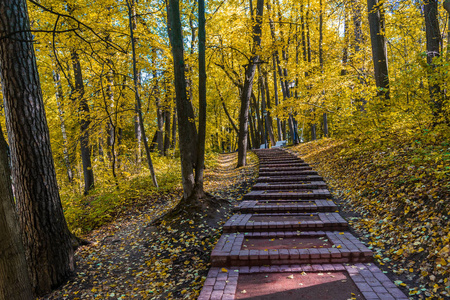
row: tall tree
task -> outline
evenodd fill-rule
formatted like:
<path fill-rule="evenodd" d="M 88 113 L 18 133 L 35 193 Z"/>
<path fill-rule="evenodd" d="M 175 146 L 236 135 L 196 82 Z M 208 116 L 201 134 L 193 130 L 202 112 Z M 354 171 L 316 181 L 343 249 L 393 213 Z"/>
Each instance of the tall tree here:
<path fill-rule="evenodd" d="M 94 175 L 91 162 L 91 151 L 89 143 L 90 111 L 87 100 L 84 95 L 85 94 L 83 77 L 81 65 L 78 54 L 76 50 L 72 50 L 71 56 L 75 83 L 71 96 L 73 101 L 78 101 L 79 111 L 80 135 L 79 142 L 80 140 L 81 155 L 84 179 L 84 194 L 87 195 L 90 190 L 94 187 Z"/>
<path fill-rule="evenodd" d="M 148 167 L 150 171 L 153 183 L 155 187 L 159 187 L 158 186 L 157 180 L 153 165 L 146 135 L 142 112 L 142 108 L 139 89 L 140 87 L 140 77 L 138 74 L 137 65 L 136 50 L 134 34 L 134 28 L 133 21 L 136 17 L 136 11 L 134 7 L 135 3 L 134 0 L 127 0 L 126 2 L 128 10 L 129 26 L 130 35 L 131 43 L 132 56 L 133 78 L 133 85 L 136 104 L 136 113 L 138 117 L 140 132 L 141 132 L 147 159 Z"/>
<path fill-rule="evenodd" d="M 442 40 L 439 28 L 438 13 L 438 0 L 426 0 L 424 4 L 424 12 L 426 32 L 427 63 L 429 66 L 429 90 L 434 120 L 434 124 L 441 123 L 445 120 L 443 109 L 443 97 L 440 85 L 433 76 L 439 70 L 435 70 L 437 66 L 434 60 L 440 56 L 440 48 Z"/>
<path fill-rule="evenodd" d="M 13 195 L 11 187 L 12 185 L 10 178 L 11 175 L 9 166 L 8 147 L 3 135 L 2 130 L 0 125 L 0 229 L 0 299 L 25 300 L 34 300 L 31 283 L 29 279 L 24 247 L 21 238 L 20 229 L 16 213 Z"/>
<path fill-rule="evenodd" d="M 197 151 L 196 172 L 195 179 L 196 185 L 195 189 L 198 197 L 203 197 L 203 184 L 204 162 L 205 153 L 206 131 L 207 104 L 206 93 L 207 76 L 206 71 L 206 31 L 205 24 L 206 26 L 205 13 L 205 0 L 198 0 L 198 24 L 199 30 L 198 34 L 199 44 L 198 48 L 199 74 L 199 116 L 198 139 L 197 143 L 198 147 Z"/>
<path fill-rule="evenodd" d="M 178 123 L 179 141 L 183 189 L 183 198 L 188 201 L 192 202 L 204 196 L 203 183 L 204 156 L 206 121 L 206 83 L 205 60 L 205 41 L 204 2 L 199 0 L 199 71 L 199 131 L 198 135 L 195 123 L 195 118 L 192 104 L 187 94 L 185 70 L 184 48 L 179 6 L 179 0 L 169 0 L 167 7 L 167 23 L 173 59 L 177 117 Z"/>
<path fill-rule="evenodd" d="M 71 235 L 67 227 L 59 195 L 53 159 L 50 146 L 50 140 L 39 77 L 33 45 L 33 39 L 30 28 L 26 2 L 22 0 L 5 0 L 0 2 L 0 70 L 6 116 L 6 121 L 11 154 L 13 183 L 18 213 L 29 271 L 31 281 L 36 295 L 43 295 L 63 282 L 74 270 L 74 262 Z"/>
<path fill-rule="evenodd" d="M 241 105 L 239 121 L 238 157 L 237 167 L 245 166 L 246 164 L 247 145 L 248 133 L 248 124 L 249 114 L 250 98 L 252 94 L 253 82 L 254 77 L 257 65 L 260 61 L 259 49 L 261 45 L 261 37 L 262 31 L 261 27 L 262 23 L 264 4 L 264 0 L 257 0 L 256 15 L 253 21 L 253 42 L 251 51 L 252 55 L 248 63 L 245 67 L 245 75 L 243 88 L 240 97 L 241 101 Z"/>
<path fill-rule="evenodd" d="M 378 94 L 388 99 L 390 98 L 389 87 L 388 64 L 385 31 L 385 14 L 382 0 L 367 0 L 368 6 L 368 15 L 372 49 L 372 53 L 376 84 L 378 90 Z"/>

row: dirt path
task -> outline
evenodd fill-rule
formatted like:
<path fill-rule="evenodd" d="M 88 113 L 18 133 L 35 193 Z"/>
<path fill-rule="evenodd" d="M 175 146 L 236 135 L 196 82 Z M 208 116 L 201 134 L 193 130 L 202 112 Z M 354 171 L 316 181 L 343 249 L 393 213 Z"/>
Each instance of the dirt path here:
<path fill-rule="evenodd" d="M 112 223 L 92 232 L 83 238 L 96 242 L 92 245 L 81 247 L 76 254 L 77 269 L 73 277 L 64 285 L 43 299 L 196 299 L 203 284 L 210 265 L 210 254 L 221 232 L 221 226 L 231 213 L 231 209 L 237 199 L 249 190 L 255 177 L 257 159 L 250 153 L 250 163 L 248 167 L 235 170 L 236 154 L 220 155 L 217 169 L 207 170 L 205 178 L 205 190 L 217 198 L 229 200 L 229 204 L 207 216 L 200 212 L 194 215 L 182 216 L 168 222 L 163 222 L 155 226 L 151 224 L 175 205 L 180 197 L 180 189 L 166 194 L 159 194 L 155 201 L 133 209 L 120 216 Z"/>

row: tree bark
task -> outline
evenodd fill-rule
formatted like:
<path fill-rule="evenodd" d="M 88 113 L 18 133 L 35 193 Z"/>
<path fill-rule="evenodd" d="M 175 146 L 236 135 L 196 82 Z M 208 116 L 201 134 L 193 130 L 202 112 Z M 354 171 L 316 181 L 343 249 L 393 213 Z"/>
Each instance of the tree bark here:
<path fill-rule="evenodd" d="M 183 189 L 183 199 L 190 199 L 194 192 L 195 186 L 195 177 L 194 170 L 197 158 L 196 147 L 198 137 L 195 125 L 195 118 L 192 105 L 187 95 L 184 54 L 183 39 L 180 16 L 179 4 L 179 0 L 170 0 L 167 7 L 168 31 L 172 52 L 174 68 L 174 76 L 176 99 L 177 114 L 179 138 L 179 143 L 181 162 L 181 166 Z"/>
<path fill-rule="evenodd" d="M 436 124 L 444 122 L 445 118 L 443 110 L 443 97 L 440 84 L 436 82 L 432 82 L 437 79 L 432 79 L 433 75 L 438 72 L 437 67 L 433 60 L 440 56 L 441 36 L 439 28 L 438 15 L 438 0 L 426 0 L 424 6 L 424 12 L 426 31 L 427 64 L 429 65 L 429 92 L 431 101 L 431 105 L 433 117 L 433 123 Z"/>
<path fill-rule="evenodd" d="M 136 54 L 134 33 L 133 22 L 134 17 L 135 19 L 135 14 L 133 16 L 133 12 L 135 13 L 134 4 L 134 0 L 131 0 L 131 5 L 129 2 L 130 0 L 127 0 L 126 5 L 127 3 L 129 22 L 129 26 L 131 42 L 132 54 L 133 75 L 134 85 L 134 90 L 136 105 L 136 113 L 138 116 L 140 128 L 145 149 L 147 158 L 148 167 L 150 171 L 153 183 L 156 188 L 158 188 L 157 178 L 154 170 L 149 147 L 147 142 L 144 124 L 142 113 L 141 103 L 139 90 L 140 86 L 140 83 L 138 75 Z"/>
<path fill-rule="evenodd" d="M 158 151 L 160 155 L 164 155 L 164 123 L 165 119 L 164 108 L 162 107 L 160 98 L 157 95 L 156 99 L 157 115 L 157 127 L 156 140 Z"/>
<path fill-rule="evenodd" d="M 28 266 L 31 283 L 36 295 L 44 295 L 60 284 L 71 275 L 74 269 L 74 262 L 71 238 L 64 216 L 59 195 L 53 159 L 50 146 L 50 139 L 37 67 L 27 9 L 26 2 L 22 0 L 2 0 L 0 4 L 0 72 L 9 142 L 11 151 L 12 175 L 19 219 Z"/>
<path fill-rule="evenodd" d="M 94 186 L 94 176 L 91 161 L 91 153 L 89 143 L 90 110 L 86 99 L 84 96 L 84 84 L 82 74 L 80 61 L 76 50 L 73 50 L 71 54 L 75 83 L 72 98 L 73 101 L 77 100 L 79 109 L 80 138 L 79 138 L 84 179 L 84 193 L 86 196 Z"/>
<path fill-rule="evenodd" d="M 311 124 L 311 140 L 313 141 L 317 139 L 316 130 L 316 126 L 317 128 L 316 124 Z"/>
<path fill-rule="evenodd" d="M 0 299 L 23 300 L 30 300 L 34 299 L 31 283 L 29 279 L 24 247 L 21 238 L 19 223 L 17 218 L 11 186 L 12 184 L 10 178 L 11 174 L 9 166 L 9 162 L 7 145 L 0 125 L 0 229 L 0 254 L 0 289 Z"/>
<path fill-rule="evenodd" d="M 324 137 L 328 137 L 328 118 L 327 113 L 324 113 L 323 116 L 323 127 Z"/>
<path fill-rule="evenodd" d="M 376 85 L 378 89 L 378 95 L 388 99 L 390 98 L 389 87 L 388 64 L 385 31 L 385 23 L 383 2 L 379 0 L 368 0 L 368 15 L 372 48 L 372 53 Z"/>
<path fill-rule="evenodd" d="M 164 113 L 165 123 L 164 145 L 164 148 L 163 155 L 166 156 L 168 155 L 168 151 L 170 147 L 170 143 L 171 125 L 171 116 L 170 111 L 166 109 Z"/>
<path fill-rule="evenodd" d="M 450 56 L 450 0 L 446 0 L 443 2 L 443 6 L 445 10 L 446 10 L 448 15 L 447 18 L 448 23 L 447 26 L 447 56 Z"/>
<path fill-rule="evenodd" d="M 250 99 L 252 93 L 253 81 L 256 69 L 256 66 L 259 62 L 258 48 L 260 48 L 261 42 L 261 28 L 264 5 L 264 0 L 257 0 L 257 10 L 253 28 L 253 35 L 252 56 L 245 70 L 245 77 L 243 89 L 241 95 L 241 107 L 239 121 L 238 157 L 237 167 L 241 167 L 246 165 L 247 144 L 248 130 L 248 118 Z"/>
<path fill-rule="evenodd" d="M 205 9 L 205 0 L 198 0 L 198 22 L 199 30 L 198 34 L 199 44 L 198 46 L 199 50 L 198 58 L 199 62 L 199 122 L 198 129 L 197 152 L 197 158 L 195 170 L 195 188 L 196 198 L 200 198 L 204 197 L 203 184 L 204 178 L 205 152 L 206 130 L 207 105 L 206 96 L 206 85 L 207 81 L 206 68 L 206 48 Z"/>

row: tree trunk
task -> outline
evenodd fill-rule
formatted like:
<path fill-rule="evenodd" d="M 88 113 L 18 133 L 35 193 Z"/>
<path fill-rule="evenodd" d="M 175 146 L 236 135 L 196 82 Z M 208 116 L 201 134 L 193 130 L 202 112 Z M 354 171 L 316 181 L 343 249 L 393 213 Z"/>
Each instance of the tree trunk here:
<path fill-rule="evenodd" d="M 440 34 L 438 18 L 438 0 L 426 0 L 424 6 L 424 11 L 426 31 L 427 62 L 430 67 L 429 70 L 429 90 L 431 102 L 431 106 L 433 115 L 433 123 L 435 124 L 442 123 L 445 119 L 443 108 L 443 97 L 440 85 L 436 81 L 433 75 L 439 72 L 436 68 L 437 67 L 433 60 L 435 58 L 440 56 L 441 35 Z"/>
<path fill-rule="evenodd" d="M 259 65 L 258 67 L 260 82 L 261 94 L 261 98 L 262 104 L 261 102 L 262 111 L 264 119 L 264 125 L 265 123 L 264 129 L 265 133 L 264 134 L 264 139 L 267 143 L 267 139 L 270 138 L 271 144 L 273 147 L 275 144 L 275 139 L 273 133 L 272 125 L 272 121 L 270 115 L 270 96 L 268 88 L 266 85 L 267 72 L 263 72 L 263 74 L 261 73 L 261 69 Z"/>
<path fill-rule="evenodd" d="M 170 126 L 171 122 L 171 116 L 170 111 L 166 109 L 164 113 L 165 121 L 165 125 L 164 144 L 164 148 L 163 155 L 166 156 L 168 155 L 168 151 L 170 147 L 170 138 L 171 130 Z"/>
<path fill-rule="evenodd" d="M 324 137 L 328 137 L 328 120 L 327 113 L 324 113 L 323 116 L 323 127 Z"/>
<path fill-rule="evenodd" d="M 165 116 L 163 107 L 161 105 L 160 100 L 157 96 L 156 100 L 157 114 L 157 127 L 156 140 L 158 151 L 160 155 L 164 155 L 164 124 Z"/>
<path fill-rule="evenodd" d="M 198 34 L 199 44 L 199 52 L 198 56 L 199 64 L 199 122 L 198 129 L 197 152 L 197 158 L 195 170 L 195 188 L 196 198 L 200 198 L 204 197 L 203 185 L 204 177 L 205 144 L 206 138 L 206 119 L 207 115 L 206 86 L 207 80 L 205 54 L 206 48 L 205 9 L 205 0 L 198 0 L 198 22 L 199 30 Z"/>
<path fill-rule="evenodd" d="M 261 42 L 261 28 L 264 5 L 264 0 L 257 0 L 257 10 L 253 28 L 253 35 L 252 56 L 245 70 L 245 77 L 243 89 L 241 95 L 241 106 L 239 122 L 238 156 L 238 160 L 237 167 L 241 167 L 246 165 L 247 144 L 248 128 L 248 118 L 250 99 L 252 93 L 253 81 L 256 69 L 256 66 L 259 62 L 259 54 L 258 54 Z"/>
<path fill-rule="evenodd" d="M 73 92 L 73 101 L 78 100 L 79 112 L 80 134 L 79 142 L 80 140 L 81 156 L 83 169 L 84 181 L 84 194 L 87 195 L 90 190 L 94 187 L 94 176 L 91 161 L 91 153 L 89 143 L 90 110 L 86 99 L 84 96 L 84 84 L 82 74 L 80 61 L 77 53 L 74 49 L 71 54 L 75 83 L 75 88 Z"/>
<path fill-rule="evenodd" d="M 316 124 L 311 124 L 311 140 L 313 141 L 317 139 L 316 130 Z"/>
<path fill-rule="evenodd" d="M 168 31 L 172 52 L 174 68 L 174 77 L 178 125 L 179 137 L 179 143 L 181 162 L 181 166 L 183 189 L 183 198 L 188 199 L 193 195 L 195 186 L 195 176 L 194 172 L 197 156 L 197 133 L 194 120 L 195 119 L 192 105 L 187 96 L 184 55 L 182 30 L 181 25 L 179 5 L 179 0 L 170 0 L 167 7 Z"/>
<path fill-rule="evenodd" d="M 131 5 L 127 0 L 126 4 L 128 9 L 129 25 L 131 42 L 132 54 L 133 75 L 134 85 L 134 90 L 136 105 L 137 113 L 139 120 L 140 129 L 146 153 L 148 167 L 151 173 L 152 180 L 155 187 L 158 188 L 158 185 L 155 172 L 153 166 L 150 151 L 146 137 L 145 129 L 143 120 L 141 104 L 139 89 L 140 88 L 140 84 L 138 76 L 136 55 L 133 22 L 133 20 L 136 16 L 134 6 L 134 0 L 131 0 Z"/>
<path fill-rule="evenodd" d="M 64 216 L 59 195 L 53 159 L 50 146 L 50 140 L 33 44 L 33 40 L 30 28 L 26 2 L 19 0 L 2 0 L 0 4 L 0 72 L 9 142 L 11 153 L 13 183 L 15 188 L 15 196 L 31 283 L 36 295 L 44 295 L 60 284 L 71 275 L 74 269 L 74 262 L 71 238 Z M 23 292 L 17 288 L 16 293 Z"/>
<path fill-rule="evenodd" d="M 9 162 L 7 145 L 0 125 L 0 229 L 0 242 L 0 274 L 0 299 L 23 300 L 30 300 L 34 299 L 25 256 L 25 250 L 21 238 L 19 223 L 17 218 L 11 186 Z"/>
<path fill-rule="evenodd" d="M 378 95 L 382 96 L 386 99 L 390 99 L 389 91 L 389 87 L 388 64 L 385 31 L 385 23 L 383 2 L 379 0 L 367 0 L 368 6 L 368 15 L 372 48 L 372 52 L 376 84 L 378 91 Z"/>
<path fill-rule="evenodd" d="M 276 62 L 275 55 L 274 53 L 272 58 L 273 60 L 273 74 L 274 90 L 275 106 L 278 106 L 279 104 L 278 92 L 277 79 Z M 277 133 L 278 141 L 282 141 L 284 138 L 282 130 L 281 120 L 277 117 Z"/>
<path fill-rule="evenodd" d="M 177 144 L 177 111 L 175 106 L 173 110 L 172 121 L 172 140 L 171 145 L 174 150 L 175 151 Z"/>
<path fill-rule="evenodd" d="M 249 144 L 252 144 L 255 149 L 258 149 L 260 144 L 256 137 L 255 128 L 255 121 L 253 115 L 251 111 L 249 111 L 249 132 L 248 139 L 251 140 L 251 143 L 248 143 L 248 149 L 252 149 L 252 146 Z"/>
<path fill-rule="evenodd" d="M 62 108 L 63 94 L 62 87 L 60 77 L 59 68 L 57 65 L 56 68 L 53 72 L 53 77 L 56 91 L 55 96 L 57 103 L 58 110 L 58 114 L 60 121 L 60 126 L 63 139 L 63 153 L 64 161 L 66 166 L 66 170 L 69 182 L 71 185 L 73 182 L 73 172 L 69 154 L 68 145 L 68 141 L 65 123 L 63 106 Z"/>
<path fill-rule="evenodd" d="M 445 10 L 446 10 L 448 15 L 447 18 L 448 22 L 447 29 L 447 56 L 449 56 L 450 58 L 450 0 L 446 0 L 443 2 L 443 6 Z M 449 59 L 448 57 L 447 59 Z"/>

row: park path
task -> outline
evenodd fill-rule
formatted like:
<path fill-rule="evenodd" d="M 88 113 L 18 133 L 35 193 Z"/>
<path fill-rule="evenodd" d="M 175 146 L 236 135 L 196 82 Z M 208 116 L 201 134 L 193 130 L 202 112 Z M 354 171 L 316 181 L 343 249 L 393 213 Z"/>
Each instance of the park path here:
<path fill-rule="evenodd" d="M 259 177 L 250 192 L 246 194 L 236 208 L 236 213 L 224 224 L 223 233 L 211 255 L 212 266 L 198 300 L 216 300 L 247 299 L 251 300 L 278 299 L 347 300 L 351 299 L 364 300 L 404 300 L 408 299 L 395 285 L 373 262 L 373 253 L 348 231 L 348 223 L 341 217 L 322 177 L 300 158 L 280 148 L 255 151 L 260 160 Z"/>

